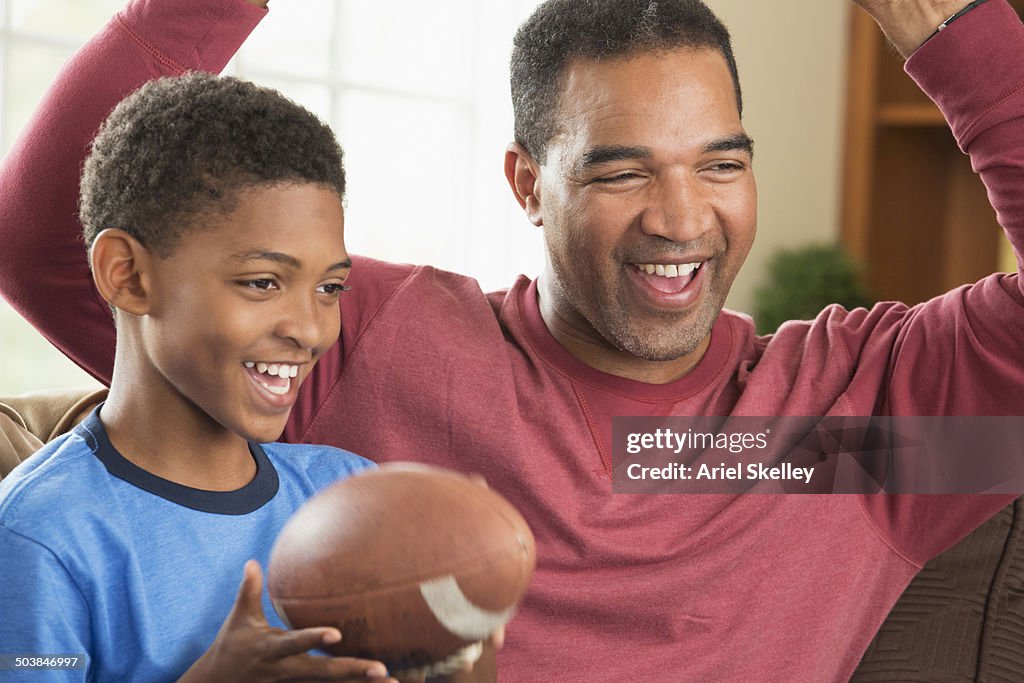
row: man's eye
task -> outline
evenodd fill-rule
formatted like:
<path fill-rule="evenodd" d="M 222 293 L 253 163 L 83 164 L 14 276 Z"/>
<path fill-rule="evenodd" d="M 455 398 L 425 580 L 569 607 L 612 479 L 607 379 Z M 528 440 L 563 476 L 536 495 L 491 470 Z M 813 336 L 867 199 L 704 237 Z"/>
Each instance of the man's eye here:
<path fill-rule="evenodd" d="M 598 178 L 593 182 L 605 184 L 612 184 L 620 182 L 624 182 L 639 177 L 637 174 L 630 172 L 626 172 L 610 176 Z"/>

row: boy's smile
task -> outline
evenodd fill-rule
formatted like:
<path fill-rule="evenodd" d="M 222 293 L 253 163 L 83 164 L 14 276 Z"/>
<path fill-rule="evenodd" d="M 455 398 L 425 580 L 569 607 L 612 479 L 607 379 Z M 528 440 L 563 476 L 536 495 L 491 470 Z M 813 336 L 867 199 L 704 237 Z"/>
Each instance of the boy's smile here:
<path fill-rule="evenodd" d="M 167 426 L 157 440 L 150 433 L 144 442 L 171 445 L 180 438 L 185 449 L 203 451 L 202 438 L 214 442 L 273 441 L 281 435 L 300 385 L 324 351 L 336 342 L 340 329 L 339 299 L 351 266 L 344 244 L 342 201 L 333 189 L 313 184 L 260 185 L 240 192 L 228 212 L 197 216 L 167 257 L 149 255 L 139 273 L 147 296 L 145 314 L 125 317 L 118 329 L 130 346 L 118 359 L 130 370 L 132 405 L 129 409 L 141 430 L 155 423 Z M 137 454 L 145 448 L 135 447 L 126 451 Z"/>
<path fill-rule="evenodd" d="M 291 379 L 297 377 L 299 370 L 299 365 L 283 363 L 271 363 L 251 361 L 247 361 L 243 364 L 250 371 L 250 375 L 257 384 L 274 396 L 283 396 L 289 393 L 292 384 Z"/>

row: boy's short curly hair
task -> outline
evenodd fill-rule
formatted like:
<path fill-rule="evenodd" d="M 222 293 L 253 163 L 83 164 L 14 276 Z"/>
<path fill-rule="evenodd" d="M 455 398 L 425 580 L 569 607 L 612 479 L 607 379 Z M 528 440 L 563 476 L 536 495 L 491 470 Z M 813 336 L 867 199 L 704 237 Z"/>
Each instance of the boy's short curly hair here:
<path fill-rule="evenodd" d="M 195 72 L 180 77 L 156 79 L 144 85 L 121 102 L 102 125 L 84 165 L 80 197 L 80 217 L 87 246 L 91 246 L 99 232 L 110 227 L 123 229 L 160 256 L 168 256 L 183 233 L 196 226 L 196 219 L 211 212 L 225 214 L 236 208 L 239 190 L 265 184 L 310 183 L 323 185 L 344 198 L 345 180 L 342 151 L 330 128 L 307 110 L 277 92 L 240 79 Z"/>
<path fill-rule="evenodd" d="M 709 49 L 718 51 L 724 58 L 733 80 L 737 106 L 742 115 L 742 97 L 737 67 L 728 30 L 713 12 L 700 0 L 545 0 L 520 27 L 515 37 L 510 67 L 511 92 L 515 119 L 515 140 L 529 151 L 538 162 L 544 163 L 547 144 L 559 131 L 558 111 L 567 67 L 575 60 L 600 61 L 679 49 Z"/>

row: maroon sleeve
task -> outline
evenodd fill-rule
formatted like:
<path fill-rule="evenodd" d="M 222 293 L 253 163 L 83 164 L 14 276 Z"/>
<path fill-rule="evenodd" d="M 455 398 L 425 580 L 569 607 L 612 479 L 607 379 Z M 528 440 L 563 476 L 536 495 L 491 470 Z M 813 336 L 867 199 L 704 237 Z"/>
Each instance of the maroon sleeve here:
<path fill-rule="evenodd" d="M 333 392 L 342 390 L 345 357 L 358 350 L 363 335 L 392 298 L 406 287 L 415 273 L 433 268 L 390 263 L 353 255 L 353 269 L 346 283 L 352 288 L 343 294 L 340 301 L 341 315 L 341 335 L 338 343 L 322 356 L 311 374 L 300 387 L 298 399 L 291 412 L 283 437 L 284 442 L 298 443 L 308 441 L 307 432 L 321 407 Z"/>
<path fill-rule="evenodd" d="M 1024 27 L 1012 7 L 1004 0 L 995 0 L 978 7 L 924 45 L 907 60 L 906 71 L 943 111 L 962 150 L 970 155 L 972 166 L 985 183 L 990 201 L 1017 255 L 1018 276 L 1021 272 L 1021 255 L 1024 250 L 1024 101 Z M 1015 276 L 1003 283 L 1019 304 L 1024 305 L 1024 281 Z"/>
<path fill-rule="evenodd" d="M 924 45 L 907 61 L 907 71 L 942 109 L 959 144 L 986 185 L 989 198 L 1018 258 L 1018 274 L 994 275 L 912 309 L 898 329 L 888 370 L 887 393 L 881 413 L 891 415 L 1011 416 L 1024 414 L 1024 282 L 1020 271 L 1024 240 L 1024 27 L 1006 0 L 992 0 L 971 12 Z M 939 554 L 1009 503 L 1015 495 L 937 495 L 867 496 L 866 509 L 873 524 L 895 549 L 918 565 Z M 980 453 L 964 452 L 957 457 L 985 460 Z"/>
<path fill-rule="evenodd" d="M 243 0 L 133 0 L 64 65 L 27 126 L 0 167 L 0 294 L 53 344 L 98 379 L 109 382 L 114 354 L 114 327 L 109 310 L 93 288 L 77 215 L 80 170 L 91 140 L 104 118 L 122 98 L 149 79 L 196 70 L 220 71 L 267 11 Z"/>

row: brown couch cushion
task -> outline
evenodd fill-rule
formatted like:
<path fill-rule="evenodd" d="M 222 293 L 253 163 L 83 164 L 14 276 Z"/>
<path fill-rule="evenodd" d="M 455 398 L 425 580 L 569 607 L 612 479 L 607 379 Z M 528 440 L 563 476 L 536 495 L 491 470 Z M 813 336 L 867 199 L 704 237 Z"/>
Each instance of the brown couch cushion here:
<path fill-rule="evenodd" d="M 936 683 L 950 681 L 1024 681 L 1024 508 L 1024 503 L 1019 499 L 944 553 L 927 564 L 902 595 L 869 647 L 851 680 L 864 683 Z"/>
<path fill-rule="evenodd" d="M 42 444 L 41 440 L 29 431 L 22 417 L 10 406 L 0 403 L 0 479 L 6 476 L 18 463 L 39 448 Z"/>
<path fill-rule="evenodd" d="M 46 442 L 68 431 L 106 397 L 106 389 L 79 389 L 71 390 L 37 392 L 11 398 L 0 399 L 0 479 L 6 476 L 16 465 L 36 451 Z"/>

